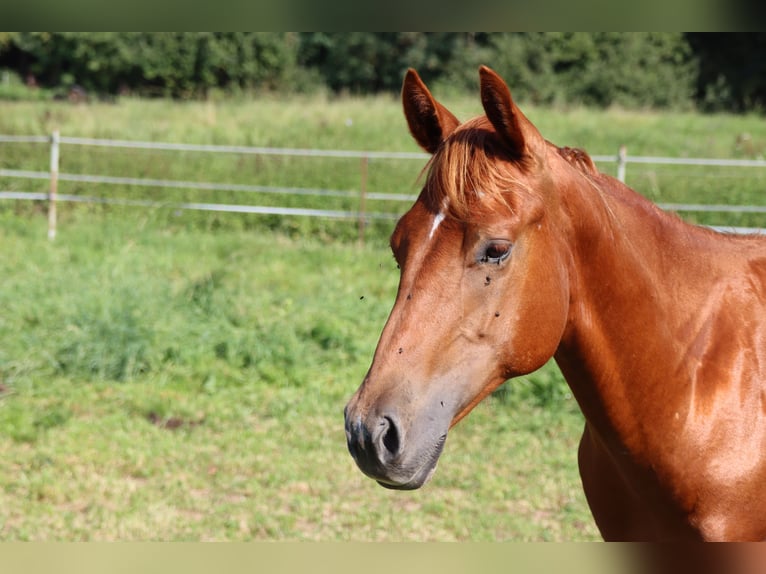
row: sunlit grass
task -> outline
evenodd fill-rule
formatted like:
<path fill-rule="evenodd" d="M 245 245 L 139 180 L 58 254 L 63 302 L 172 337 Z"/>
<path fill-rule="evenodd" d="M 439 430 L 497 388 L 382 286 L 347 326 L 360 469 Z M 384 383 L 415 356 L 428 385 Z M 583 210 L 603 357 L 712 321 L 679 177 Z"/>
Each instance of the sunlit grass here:
<path fill-rule="evenodd" d="M 364 246 L 356 245 L 356 222 L 89 206 L 61 206 L 57 241 L 47 242 L 44 205 L 4 201 L 0 206 L 0 276 L 0 458 L 0 540 L 590 540 L 598 537 L 584 500 L 576 468 L 576 448 L 583 420 L 555 366 L 507 384 L 452 430 L 434 480 L 422 490 L 408 493 L 386 491 L 360 474 L 345 449 L 342 407 L 361 381 L 394 298 L 399 273 L 386 245 L 393 223 L 387 220 L 369 228 Z M 397 102 L 391 98 L 330 100 L 287 98 L 252 101 L 175 103 L 129 99 L 83 106 L 46 102 L 6 102 L 0 115 L 0 133 L 45 134 L 56 128 L 71 136 L 240 145 L 415 151 Z M 524 108 L 550 141 L 584 147 L 593 154 L 612 154 L 624 143 L 631 154 L 701 157 L 758 157 L 766 141 L 766 125 L 756 117 Z M 62 151 L 62 171 L 206 181 L 359 189 L 359 162 L 184 154 L 66 147 Z M 656 201 L 758 203 L 761 195 L 757 172 L 727 178 L 700 170 L 628 167 L 628 182 Z M 419 161 L 371 161 L 368 190 L 409 194 L 416 192 Z M 1 144 L 1 168 L 46 170 L 46 147 Z M 282 204 L 308 199 L 162 190 L 162 198 Z M 62 183 L 61 192 L 154 198 L 158 190 Z M 463 118 L 480 112 L 478 98 L 447 102 Z M 4 178 L 2 189 L 44 190 L 46 183 Z M 355 200 L 318 198 L 310 206 L 356 209 Z"/>
<path fill-rule="evenodd" d="M 371 98 L 288 96 L 184 103 L 122 98 L 113 103 L 70 104 L 63 102 L 5 102 L 0 120 L 0 133 L 45 135 L 57 130 L 68 136 L 206 144 L 382 151 L 420 151 L 410 136 L 397 98 L 383 96 Z M 332 209 L 354 212 L 361 208 L 358 195 L 362 187 L 362 165 L 358 158 L 316 158 L 159 151 L 63 145 L 61 156 L 61 172 L 203 182 L 350 191 L 352 197 L 302 196 L 246 192 L 229 192 L 60 182 L 60 193 L 173 202 L 207 202 Z M 567 108 L 554 109 L 529 106 L 521 106 L 547 139 L 561 146 L 581 147 L 593 155 L 615 156 L 623 144 L 629 155 L 761 159 L 766 153 L 766 124 L 759 115 L 702 114 L 643 110 Z M 627 183 L 657 202 L 762 204 L 763 169 L 628 164 Z M 354 223 L 340 226 L 319 219 L 185 213 L 180 217 L 193 225 L 248 226 L 302 235 L 308 234 L 347 239 L 355 237 Z M 365 187 L 368 192 L 416 194 L 423 160 L 370 160 Z M 48 169 L 48 150 L 45 144 L 0 144 L 0 167 L 44 171 Z M 684 214 L 692 220 L 712 224 L 766 226 L 764 215 L 715 214 Z M 444 102 L 463 119 L 482 113 L 478 96 L 449 97 Z M 46 189 L 46 182 L 0 177 L 0 189 L 38 191 Z M 408 203 L 367 200 L 366 211 L 402 214 Z M 375 222 L 366 236 L 386 237 L 390 222 Z M 601 162 L 599 168 L 614 176 L 615 162 Z M 179 217 L 168 209 L 162 218 Z M 61 206 L 63 218 L 72 206 Z"/>
<path fill-rule="evenodd" d="M 523 379 L 514 389 L 488 401 L 452 432 L 435 480 L 420 492 L 387 492 L 359 473 L 345 448 L 342 407 L 363 377 L 393 297 L 399 273 L 386 247 L 326 244 L 280 236 L 226 231 L 212 232 L 149 228 L 130 220 L 77 221 L 52 244 L 7 215 L 0 236 L 8 250 L 0 262 L 0 272 L 11 279 L 0 291 L 4 311 L 0 325 L 0 457 L 0 538 L 7 540 L 415 540 L 590 539 L 595 535 L 579 486 L 574 456 L 581 420 L 571 400 L 563 396 L 538 402 Z"/>

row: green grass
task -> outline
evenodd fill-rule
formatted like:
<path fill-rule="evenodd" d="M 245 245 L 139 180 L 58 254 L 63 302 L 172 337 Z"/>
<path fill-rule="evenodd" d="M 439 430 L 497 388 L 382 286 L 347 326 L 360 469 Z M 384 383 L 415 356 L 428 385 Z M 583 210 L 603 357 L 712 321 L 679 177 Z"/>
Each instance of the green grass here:
<path fill-rule="evenodd" d="M 363 377 L 393 300 L 399 274 L 385 244 L 393 222 L 371 225 L 364 246 L 356 244 L 356 223 L 317 219 L 180 212 L 169 209 L 61 205 L 57 241 L 47 240 L 44 204 L 0 202 L 0 309 L 0 540 L 592 540 L 598 537 L 584 500 L 576 468 L 576 448 L 583 421 L 555 366 L 505 385 L 452 431 L 435 478 L 423 490 L 407 493 L 386 491 L 361 475 L 346 451 L 341 410 Z M 69 136 L 242 145 L 415 151 L 397 102 L 389 98 L 324 100 L 290 97 L 182 104 L 128 99 L 87 105 L 45 102 L 4 102 L 0 133 L 43 134 L 56 129 Z M 625 143 L 630 154 L 702 157 L 758 157 L 766 146 L 766 123 L 754 116 L 708 116 L 640 111 L 524 108 L 548 139 L 562 145 L 582 146 L 594 154 L 609 154 Z M 61 171 L 253 184 L 359 189 L 359 161 L 117 150 L 63 146 Z M 761 172 L 628 165 L 628 182 L 656 201 L 761 203 Z M 356 200 L 109 187 L 62 183 L 61 193 L 287 205 L 356 209 Z M 419 161 L 372 161 L 369 174 L 369 191 L 416 193 Z M 46 170 L 46 146 L 0 144 L 0 168 Z M 463 118 L 480 112 L 477 98 L 445 102 Z M 4 177 L 0 189 L 39 190 L 46 184 Z M 706 222 L 766 226 L 761 219 L 711 215 Z M 369 204 L 371 210 L 403 211 L 408 204 Z"/>
<path fill-rule="evenodd" d="M 527 378 L 484 404 L 453 432 L 434 481 L 420 492 L 388 492 L 361 475 L 345 449 L 342 408 L 363 377 L 395 291 L 398 276 L 394 262 L 385 247 L 328 244 L 270 234 L 166 228 L 110 218 L 73 221 L 52 244 L 37 232 L 44 220 L 4 214 L 0 230 L 3 245 L 0 335 L 0 457 L 0 538 L 7 540 L 542 540 L 591 539 L 595 534 L 576 475 L 575 452 L 582 421 L 570 397 L 543 398 L 547 408 L 535 404 L 535 392 Z"/>
<path fill-rule="evenodd" d="M 4 102 L 0 133 L 46 135 L 57 129 L 68 136 L 210 144 L 388 151 L 420 151 L 409 135 L 398 101 L 390 96 L 363 99 L 288 96 L 220 101 L 174 103 L 162 100 L 119 99 L 115 103 L 71 104 L 63 102 Z M 613 109 L 600 111 L 578 108 L 556 110 L 522 106 L 547 139 L 558 144 L 581 147 L 594 155 L 616 155 L 619 146 L 626 145 L 629 154 L 679 157 L 762 158 L 766 150 L 766 125 L 758 115 L 701 114 Z M 359 159 L 294 157 L 137 150 L 64 145 L 61 154 L 62 172 L 270 186 L 334 189 L 358 193 L 361 187 L 361 167 Z M 761 168 L 729 168 L 628 164 L 627 183 L 657 202 L 719 203 L 764 205 L 762 190 L 766 172 Z M 142 187 L 60 182 L 60 193 L 168 201 L 235 203 L 357 211 L 360 205 L 357 196 L 343 198 Z M 191 224 L 257 228 L 290 234 L 352 239 L 357 228 L 312 218 L 254 217 L 227 214 L 212 218 L 207 214 L 167 212 L 166 219 L 180 218 Z M 417 194 L 421 160 L 371 160 L 366 185 L 370 192 Z M 37 144 L 0 144 L 0 167 L 45 171 L 48 167 L 48 146 Z M 766 214 L 748 215 L 691 213 L 683 215 L 690 220 L 709 224 L 766 226 Z M 463 119 L 480 113 L 479 96 L 445 101 Z M 0 190 L 44 191 L 45 182 L 0 177 Z M 367 211 L 402 214 L 407 202 L 367 201 Z M 368 231 L 368 236 L 384 237 L 390 224 L 376 221 Z M 608 173 L 616 173 L 614 162 L 599 166 Z M 61 206 L 64 213 L 72 206 Z"/>

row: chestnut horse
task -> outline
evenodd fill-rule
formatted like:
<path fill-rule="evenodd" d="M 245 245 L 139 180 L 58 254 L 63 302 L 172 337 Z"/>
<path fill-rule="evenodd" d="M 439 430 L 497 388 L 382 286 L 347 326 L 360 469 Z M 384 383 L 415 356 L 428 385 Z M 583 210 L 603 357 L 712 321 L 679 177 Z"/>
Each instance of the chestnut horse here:
<path fill-rule="evenodd" d="M 364 381 L 345 408 L 345 427 L 349 451 L 362 471 L 389 489 L 418 489 L 432 476 L 450 428 L 507 379 L 532 372 L 554 357 L 586 419 L 577 457 L 584 490 L 597 526 L 606 540 L 756 540 L 766 538 L 766 240 L 759 237 L 726 235 L 684 223 L 609 176 L 599 173 L 586 152 L 549 144 L 515 104 L 504 81 L 488 67 L 480 67 L 480 89 L 484 115 L 462 123 L 435 99 L 414 70 L 407 71 L 402 93 L 405 116 L 416 142 L 432 155 L 421 194 L 393 231 L 390 244 L 401 271 L 397 297 Z"/>

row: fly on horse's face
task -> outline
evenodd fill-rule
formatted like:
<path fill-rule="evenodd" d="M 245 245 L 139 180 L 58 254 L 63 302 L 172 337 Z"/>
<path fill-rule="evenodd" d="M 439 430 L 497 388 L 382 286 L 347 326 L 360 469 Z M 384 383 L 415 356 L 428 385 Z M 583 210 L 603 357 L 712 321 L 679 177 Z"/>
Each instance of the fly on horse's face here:
<path fill-rule="evenodd" d="M 381 336 L 368 375 L 345 409 L 345 425 L 349 450 L 362 471 L 388 488 L 415 489 L 431 478 L 450 427 L 508 378 L 538 369 L 555 353 L 566 323 L 568 302 L 567 265 L 558 255 L 566 250 L 555 249 L 558 200 L 545 194 L 548 170 L 540 169 L 549 162 L 549 145 L 516 107 L 504 82 L 488 68 L 481 68 L 481 96 L 486 115 L 462 124 L 434 98 L 414 71 L 408 71 L 403 88 L 404 111 L 412 134 L 418 143 L 433 156 L 425 186 L 414 206 L 401 218 L 391 238 L 391 249 L 402 271 L 397 298 Z"/>

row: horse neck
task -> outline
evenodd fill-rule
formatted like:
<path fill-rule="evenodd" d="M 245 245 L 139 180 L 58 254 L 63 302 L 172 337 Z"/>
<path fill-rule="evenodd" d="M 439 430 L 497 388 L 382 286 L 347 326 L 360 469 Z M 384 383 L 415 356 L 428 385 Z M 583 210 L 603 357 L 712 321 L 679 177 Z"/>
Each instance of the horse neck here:
<path fill-rule="evenodd" d="M 705 276 L 711 261 L 702 254 L 703 244 L 709 243 L 707 232 L 684 224 L 615 180 L 603 176 L 585 181 L 574 181 L 561 207 L 567 218 L 569 254 L 570 314 L 565 332 L 555 357 L 588 421 L 608 434 L 626 437 L 642 435 L 636 413 L 644 413 L 663 406 L 647 404 L 654 395 L 646 390 L 666 381 L 668 365 L 663 360 L 677 343 L 673 336 L 677 326 L 672 324 L 672 317 L 681 317 L 685 311 L 677 298 L 683 293 L 692 302 L 705 288 L 698 279 Z"/>

